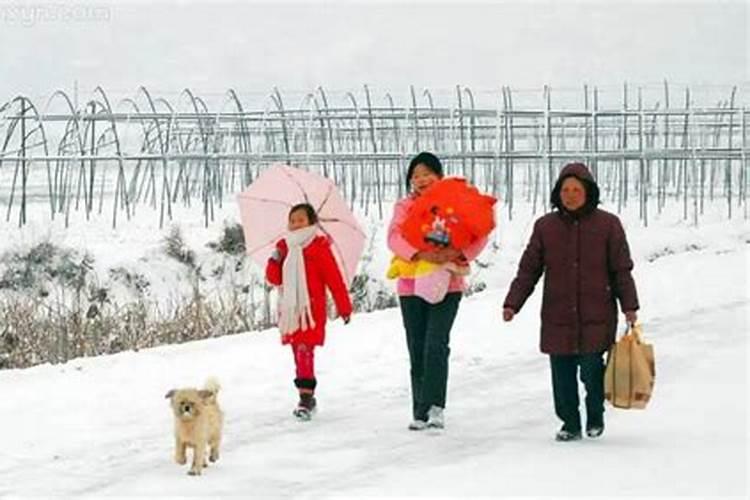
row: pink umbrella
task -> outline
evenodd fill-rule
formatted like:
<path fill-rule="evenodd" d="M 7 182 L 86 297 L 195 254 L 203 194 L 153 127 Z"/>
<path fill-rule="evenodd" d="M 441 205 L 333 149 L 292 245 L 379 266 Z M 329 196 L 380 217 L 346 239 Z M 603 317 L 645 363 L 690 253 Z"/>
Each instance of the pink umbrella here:
<path fill-rule="evenodd" d="M 314 173 L 281 164 L 272 166 L 259 175 L 247 189 L 238 195 L 241 221 L 245 237 L 246 253 L 259 265 L 264 268 L 276 242 L 287 232 L 288 214 L 291 207 L 300 203 L 310 203 L 315 209 L 319 218 L 319 229 L 332 239 L 331 247 L 346 283 L 350 284 L 355 274 L 358 262 L 363 251 L 366 236 L 344 199 L 331 180 Z"/>

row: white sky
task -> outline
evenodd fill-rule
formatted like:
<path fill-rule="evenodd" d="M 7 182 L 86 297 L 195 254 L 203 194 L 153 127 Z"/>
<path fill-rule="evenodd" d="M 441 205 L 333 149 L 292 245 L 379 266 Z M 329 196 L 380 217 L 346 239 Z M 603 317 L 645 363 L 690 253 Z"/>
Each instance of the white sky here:
<path fill-rule="evenodd" d="M 478 89 L 495 89 L 502 85 L 539 88 L 544 84 L 579 87 L 584 82 L 619 85 L 625 80 L 641 83 L 660 82 L 665 78 L 677 83 L 737 84 L 748 81 L 748 7 L 744 1 L 660 2 L 652 1 L 435 3 L 431 2 L 268 3 L 196 2 L 71 2 L 72 6 L 106 7 L 104 20 L 63 20 L 59 2 L 18 3 L 0 0 L 0 102 L 18 93 L 41 95 L 59 88 L 71 89 L 75 80 L 85 92 L 100 84 L 113 93 L 133 93 L 141 83 L 152 89 L 177 92 L 188 86 L 200 92 L 222 92 L 231 86 L 246 92 L 265 92 L 277 85 L 283 90 L 309 90 L 320 84 L 330 89 L 360 88 L 363 83 L 386 89 L 400 89 L 412 84 L 418 87 L 449 88 L 459 83 Z"/>

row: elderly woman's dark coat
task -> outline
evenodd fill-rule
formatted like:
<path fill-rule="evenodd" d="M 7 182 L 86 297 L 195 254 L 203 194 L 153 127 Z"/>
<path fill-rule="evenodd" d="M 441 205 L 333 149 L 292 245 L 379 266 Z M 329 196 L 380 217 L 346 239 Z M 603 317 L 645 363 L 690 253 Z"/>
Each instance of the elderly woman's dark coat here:
<path fill-rule="evenodd" d="M 541 315 L 541 351 L 548 354 L 584 354 L 606 351 L 615 340 L 617 326 L 617 311 L 616 300 L 619 300 L 622 312 L 639 309 L 636 289 L 631 273 L 633 266 L 625 233 L 618 217 L 595 207 L 599 204 L 599 189 L 584 164 L 570 164 L 562 170 L 552 195 L 552 203 L 558 209 L 538 219 L 535 224 L 532 235 L 520 262 L 518 271 L 504 302 L 504 306 L 518 312 L 533 291 L 540 277 L 544 274 L 544 285 Z M 563 180 L 573 175 L 586 186 L 587 200 L 584 207 L 572 213 L 564 209 L 560 201 L 560 191 Z"/>

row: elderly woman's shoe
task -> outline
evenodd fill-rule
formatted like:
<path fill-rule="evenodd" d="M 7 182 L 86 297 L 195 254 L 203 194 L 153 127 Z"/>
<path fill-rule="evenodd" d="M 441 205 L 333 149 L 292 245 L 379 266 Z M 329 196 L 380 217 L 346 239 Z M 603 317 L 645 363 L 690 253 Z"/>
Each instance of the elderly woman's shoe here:
<path fill-rule="evenodd" d="M 561 442 L 576 441 L 581 439 L 582 435 L 580 430 L 568 430 L 563 427 L 563 428 L 558 431 L 554 439 Z"/>

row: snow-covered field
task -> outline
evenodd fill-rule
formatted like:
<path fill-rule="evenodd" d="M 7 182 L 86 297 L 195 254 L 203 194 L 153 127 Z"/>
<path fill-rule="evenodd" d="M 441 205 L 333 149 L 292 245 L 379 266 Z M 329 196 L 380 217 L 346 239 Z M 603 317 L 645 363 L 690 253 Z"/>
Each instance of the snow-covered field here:
<path fill-rule="evenodd" d="M 185 344 L 0 373 L 0 498 L 31 496 L 217 497 L 222 496 L 299 498 L 537 496 L 747 496 L 748 437 L 748 250 L 750 226 L 744 219 L 725 220 L 710 210 L 697 227 L 666 214 L 644 229 L 632 213 L 622 214 L 634 256 L 646 338 L 656 346 L 657 380 L 653 401 L 646 411 L 607 410 L 607 431 L 602 439 L 562 444 L 552 440 L 558 424 L 553 412 L 548 361 L 538 350 L 539 291 L 512 324 L 499 321 L 500 305 L 535 218 L 522 206 L 513 222 L 502 218 L 496 241 L 500 249 L 482 256 L 493 264 L 479 275 L 489 289 L 464 301 L 453 331 L 446 430 L 439 435 L 409 432 L 408 356 L 397 309 L 355 316 L 351 324 L 331 323 L 327 345 L 318 352 L 319 412 L 311 423 L 299 423 L 290 415 L 297 398 L 292 385 L 293 360 L 273 329 Z M 200 477 L 188 477 L 187 469 L 172 462 L 172 419 L 164 393 L 174 386 L 201 385 L 207 376 L 216 375 L 224 385 L 219 397 L 226 414 L 223 457 Z M 90 249 L 100 259 L 140 261 L 160 239 L 156 232 L 136 227 L 101 236 L 78 228 L 66 233 L 70 244 Z M 382 277 L 388 257 L 379 234 L 370 273 Z M 42 231 L 29 228 L 20 239 L 30 241 Z M 199 242 L 199 231 L 188 231 Z"/>

